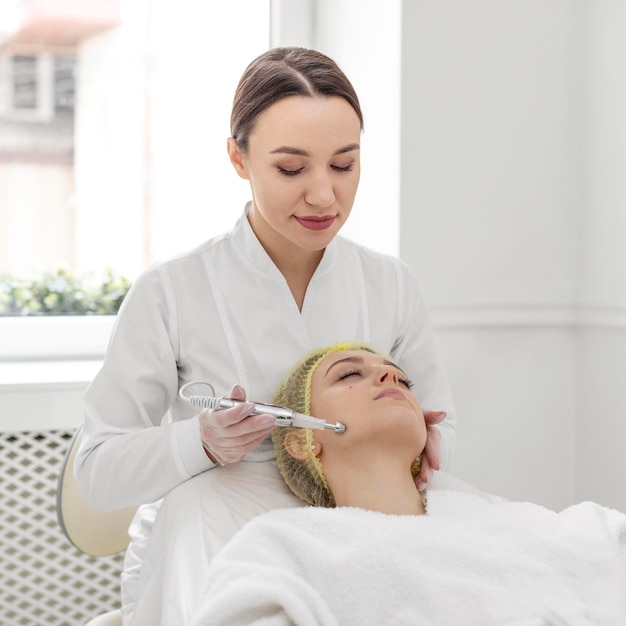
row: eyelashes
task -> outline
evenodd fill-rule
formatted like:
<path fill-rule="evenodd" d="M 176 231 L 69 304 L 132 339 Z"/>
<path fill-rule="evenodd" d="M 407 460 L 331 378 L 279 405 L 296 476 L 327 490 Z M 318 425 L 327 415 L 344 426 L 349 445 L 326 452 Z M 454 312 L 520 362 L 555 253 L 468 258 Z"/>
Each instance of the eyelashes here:
<path fill-rule="evenodd" d="M 357 368 L 353 368 L 341 373 L 338 377 L 338 381 L 342 381 L 347 379 L 353 376 L 359 377 L 363 375 L 363 371 Z M 402 373 L 400 372 L 397 373 L 399 382 L 407 387 L 407 389 L 411 389 L 414 385 L 412 381 Z"/>
<path fill-rule="evenodd" d="M 287 169 L 277 165 L 278 172 L 285 176 L 291 177 L 299 175 L 305 168 L 301 167 L 293 170 Z M 341 166 L 331 165 L 330 167 L 336 172 L 343 172 L 345 173 L 353 171 L 354 167 L 353 162 L 345 166 Z"/>
<path fill-rule="evenodd" d="M 338 376 L 338 381 L 342 381 L 352 376 L 360 376 L 362 375 L 362 371 L 358 369 L 354 368 L 346 371 L 342 373 Z"/>
<path fill-rule="evenodd" d="M 299 168 L 295 170 L 290 170 L 277 166 L 279 173 L 285 176 L 296 176 L 302 172 L 304 168 Z"/>
<path fill-rule="evenodd" d="M 334 170 L 338 172 L 349 172 L 353 170 L 354 169 L 354 165 L 355 164 L 351 163 L 347 165 L 342 167 L 333 165 L 330 167 Z"/>

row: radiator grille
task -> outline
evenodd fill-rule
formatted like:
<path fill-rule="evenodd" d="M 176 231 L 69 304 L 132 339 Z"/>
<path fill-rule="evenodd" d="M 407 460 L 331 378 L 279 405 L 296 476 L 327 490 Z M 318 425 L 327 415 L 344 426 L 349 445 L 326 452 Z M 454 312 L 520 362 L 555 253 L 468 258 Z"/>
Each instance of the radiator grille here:
<path fill-rule="evenodd" d="M 0 434 L 0 626 L 81 626 L 96 615 L 119 607 L 119 577 L 124 553 L 106 557 L 93 558 L 82 553 L 71 545 L 58 526 L 56 511 L 56 493 L 58 474 L 74 432 L 45 431 Z"/>

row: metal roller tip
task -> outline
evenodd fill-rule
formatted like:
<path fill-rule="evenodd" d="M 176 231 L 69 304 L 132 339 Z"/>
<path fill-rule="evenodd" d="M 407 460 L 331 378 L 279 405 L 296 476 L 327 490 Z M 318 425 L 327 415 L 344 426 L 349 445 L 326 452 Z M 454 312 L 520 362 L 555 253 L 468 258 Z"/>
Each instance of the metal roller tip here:
<path fill-rule="evenodd" d="M 332 429 L 337 433 L 343 433 L 347 430 L 346 429 L 345 425 L 340 422 L 336 422 L 333 426 L 333 424 L 328 424 L 326 425 L 327 427 Z"/>

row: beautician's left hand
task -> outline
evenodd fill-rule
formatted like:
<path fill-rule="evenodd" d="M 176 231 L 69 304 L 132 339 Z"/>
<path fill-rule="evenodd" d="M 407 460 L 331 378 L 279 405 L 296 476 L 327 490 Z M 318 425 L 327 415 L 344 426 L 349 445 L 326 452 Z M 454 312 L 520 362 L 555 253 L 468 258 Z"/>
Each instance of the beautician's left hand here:
<path fill-rule="evenodd" d="M 425 449 L 422 455 L 420 472 L 416 479 L 416 484 L 419 490 L 423 491 L 427 488 L 427 484 L 431 478 L 434 470 L 440 469 L 440 460 L 441 456 L 440 447 L 440 443 L 441 435 L 439 429 L 434 426 L 442 421 L 446 416 L 446 412 L 442 411 L 429 411 L 425 410 L 423 411 L 427 429 L 427 437 Z"/>

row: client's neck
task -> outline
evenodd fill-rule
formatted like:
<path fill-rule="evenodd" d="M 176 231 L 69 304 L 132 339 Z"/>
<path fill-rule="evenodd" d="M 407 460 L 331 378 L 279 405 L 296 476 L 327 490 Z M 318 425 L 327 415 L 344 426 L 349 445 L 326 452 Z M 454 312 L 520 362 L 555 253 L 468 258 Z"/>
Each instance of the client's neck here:
<path fill-rule="evenodd" d="M 403 515 L 425 515 L 425 507 L 410 471 L 389 466 L 377 467 L 373 464 L 363 467 L 352 467 L 350 471 L 334 473 L 335 479 L 327 474 L 328 481 L 338 506 L 356 507 L 388 514 Z"/>

